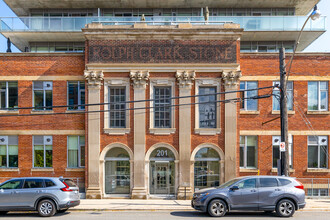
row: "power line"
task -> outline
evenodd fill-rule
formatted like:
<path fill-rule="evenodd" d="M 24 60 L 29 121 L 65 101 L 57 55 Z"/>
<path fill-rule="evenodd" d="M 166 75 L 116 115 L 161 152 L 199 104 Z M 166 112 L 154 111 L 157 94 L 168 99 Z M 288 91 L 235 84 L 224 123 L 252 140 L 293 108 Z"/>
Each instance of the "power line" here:
<path fill-rule="evenodd" d="M 251 91 L 267 89 L 274 88 L 278 88 L 278 86 L 266 86 L 268 87 L 263 87 L 250 89 L 240 90 L 236 90 L 221 92 L 215 93 L 203 94 L 187 96 L 177 96 L 165 98 L 153 99 L 136 100 L 130 101 L 117 102 L 107 103 L 102 103 L 84 104 L 64 105 L 52 106 L 48 106 L 28 107 L 20 107 L 4 108 L 1 109 L 5 110 L 11 110 L 30 109 L 41 109 L 60 108 L 71 108 L 86 106 L 106 105 L 113 104 L 126 104 L 142 102 L 146 102 L 162 100 L 176 99 L 187 98 L 191 98 L 205 96 L 220 95 L 222 94 L 235 93 L 247 91 Z"/>
<path fill-rule="evenodd" d="M 214 103 L 218 103 L 225 102 L 223 103 L 235 102 L 239 102 L 243 99 L 257 99 L 268 98 L 272 95 L 268 94 L 265 94 L 267 95 L 256 96 L 243 98 L 236 98 L 224 100 L 219 100 L 207 102 L 188 103 L 180 104 L 175 104 L 173 105 L 171 104 L 159 106 L 152 106 L 144 107 L 134 108 L 116 109 L 116 111 L 120 111 L 139 110 L 147 109 L 160 108 L 166 108 L 182 106 L 191 105 L 196 105 Z M 30 116 L 36 116 L 55 115 L 60 115 L 77 114 L 96 113 L 104 112 L 108 112 L 111 110 L 99 110 L 97 111 L 84 111 L 78 112 L 80 111 L 68 112 L 62 112 L 42 113 L 25 114 L 5 115 L 0 115 L 0 117 L 11 117 Z"/>

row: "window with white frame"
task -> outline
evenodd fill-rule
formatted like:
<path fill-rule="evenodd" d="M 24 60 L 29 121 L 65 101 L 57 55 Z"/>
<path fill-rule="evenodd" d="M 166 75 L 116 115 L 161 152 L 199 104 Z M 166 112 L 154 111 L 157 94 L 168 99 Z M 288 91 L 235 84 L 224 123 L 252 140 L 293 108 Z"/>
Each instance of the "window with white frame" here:
<path fill-rule="evenodd" d="M 109 125 L 110 128 L 125 128 L 126 126 L 126 87 L 124 86 L 116 87 L 118 86 L 109 86 L 109 92 L 108 90 L 109 98 L 109 118 L 110 122 Z"/>
<path fill-rule="evenodd" d="M 0 136 L 0 167 L 5 168 L 17 168 L 18 166 L 18 136 Z"/>
<path fill-rule="evenodd" d="M 254 97 L 258 95 L 258 90 L 250 90 L 251 89 L 256 89 L 258 86 L 258 82 L 256 81 L 241 81 L 240 84 L 240 90 L 249 90 L 251 91 L 242 91 L 241 94 L 241 110 L 250 111 L 257 111 L 258 109 L 258 103 L 257 99 L 250 99 L 248 98 Z"/>
<path fill-rule="evenodd" d="M 85 137 L 83 136 L 68 136 L 68 166 L 69 168 L 73 168 L 84 167 L 85 165 Z"/>
<path fill-rule="evenodd" d="M 7 108 L 11 108 L 18 107 L 18 83 L 14 81 L 0 81 L 0 110 L 11 110 Z"/>
<path fill-rule="evenodd" d="M 327 168 L 328 166 L 328 137 L 326 136 L 308 136 L 308 168 Z"/>
<path fill-rule="evenodd" d="M 243 168 L 256 168 L 257 166 L 257 136 L 240 136 L 240 167 Z"/>
<path fill-rule="evenodd" d="M 281 136 L 274 136 L 272 137 L 273 155 L 273 168 L 277 168 L 277 160 L 281 158 L 280 146 L 281 140 Z M 291 169 L 292 167 L 293 155 L 292 150 L 293 152 L 292 141 L 292 135 L 289 135 L 289 147 L 285 149 L 288 150 L 289 150 L 289 163 Z"/>
<path fill-rule="evenodd" d="M 85 105 L 85 83 L 82 81 L 72 81 L 68 82 L 68 105 L 71 105 L 68 108 L 68 110 L 84 110 L 85 108 L 84 103 Z M 71 106 L 72 105 L 77 105 L 75 106 Z"/>
<path fill-rule="evenodd" d="M 329 190 L 326 188 L 312 188 L 314 189 L 309 188 L 307 191 L 307 196 L 319 196 L 317 197 L 324 196 L 329 196 Z"/>
<path fill-rule="evenodd" d="M 308 110 L 311 111 L 315 110 L 318 111 L 327 111 L 328 109 L 328 81 L 314 81 L 312 82 L 308 82 Z"/>
<path fill-rule="evenodd" d="M 273 86 L 277 85 L 278 87 L 274 88 L 273 89 L 273 110 L 278 111 L 280 110 L 280 89 L 278 88 L 280 86 L 280 82 L 273 82 Z M 289 82 L 287 82 L 287 106 L 288 110 L 293 110 L 293 82 L 291 81 Z"/>
<path fill-rule="evenodd" d="M 52 136 L 33 136 L 33 167 L 38 168 L 48 168 L 52 167 L 53 155 L 52 149 L 53 147 L 53 143 Z"/>
<path fill-rule="evenodd" d="M 216 99 L 217 95 L 216 94 L 217 88 L 215 87 L 199 87 L 199 115 L 199 128 L 216 128 L 217 124 L 216 125 L 217 112 L 216 105 L 217 107 Z M 211 94 L 209 95 L 206 94 Z"/>
<path fill-rule="evenodd" d="M 52 110 L 53 98 L 52 89 L 53 91 L 53 84 L 52 82 L 36 81 L 34 82 L 33 83 L 33 104 L 34 110 Z"/>
<path fill-rule="evenodd" d="M 158 87 L 160 86 L 155 86 L 154 89 L 154 127 L 157 128 L 171 128 L 171 108 L 172 110 L 171 103 L 171 87 L 164 86 Z"/>

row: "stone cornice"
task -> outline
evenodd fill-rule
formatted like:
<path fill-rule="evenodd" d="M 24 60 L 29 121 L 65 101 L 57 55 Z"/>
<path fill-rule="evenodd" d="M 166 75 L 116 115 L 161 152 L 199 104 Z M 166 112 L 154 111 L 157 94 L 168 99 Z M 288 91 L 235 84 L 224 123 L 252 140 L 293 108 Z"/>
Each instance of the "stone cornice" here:
<path fill-rule="evenodd" d="M 146 88 L 147 82 L 149 79 L 149 71 L 142 71 L 138 70 L 140 71 L 131 71 L 130 74 L 130 79 L 132 80 L 132 84 L 134 88 Z"/>
<path fill-rule="evenodd" d="M 177 71 L 176 76 L 176 78 L 178 82 L 177 84 L 178 84 L 180 88 L 184 88 L 191 89 L 192 84 L 195 79 L 196 75 L 195 71 L 189 71 L 185 70 L 183 71 Z"/>
<path fill-rule="evenodd" d="M 85 70 L 84 72 L 84 76 L 88 83 L 89 88 L 94 88 L 92 87 L 99 88 L 101 87 L 104 76 L 103 71 L 89 71 Z"/>

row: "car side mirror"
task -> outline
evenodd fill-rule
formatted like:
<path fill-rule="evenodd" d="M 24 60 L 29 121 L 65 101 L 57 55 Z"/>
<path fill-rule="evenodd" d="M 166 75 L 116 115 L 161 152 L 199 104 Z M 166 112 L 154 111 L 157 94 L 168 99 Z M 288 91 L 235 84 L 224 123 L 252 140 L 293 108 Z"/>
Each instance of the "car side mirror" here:
<path fill-rule="evenodd" d="M 235 191 L 239 189 L 239 187 L 238 186 L 234 186 L 230 188 L 230 190 Z"/>

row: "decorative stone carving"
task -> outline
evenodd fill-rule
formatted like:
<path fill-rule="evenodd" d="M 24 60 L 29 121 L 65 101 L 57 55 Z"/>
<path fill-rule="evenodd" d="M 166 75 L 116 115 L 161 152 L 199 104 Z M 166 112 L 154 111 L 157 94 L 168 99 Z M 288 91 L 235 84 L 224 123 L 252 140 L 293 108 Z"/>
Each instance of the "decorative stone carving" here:
<path fill-rule="evenodd" d="M 131 71 L 130 74 L 130 79 L 132 80 L 132 84 L 134 88 L 146 88 L 147 82 L 149 79 L 149 72 L 147 71 Z"/>
<path fill-rule="evenodd" d="M 224 82 L 223 85 L 224 83 L 225 88 L 234 88 L 239 82 L 239 80 L 241 77 L 242 76 L 241 71 L 231 71 L 227 72 L 225 70 L 222 74 L 222 78 Z"/>
<path fill-rule="evenodd" d="M 195 71 L 177 71 L 176 76 L 177 81 L 180 88 L 188 88 L 190 89 L 196 76 Z"/>
<path fill-rule="evenodd" d="M 89 71 L 85 70 L 84 72 L 84 76 L 85 78 L 88 82 L 88 86 L 92 87 L 96 87 L 100 88 L 102 84 L 102 81 L 104 77 L 103 71 Z"/>

